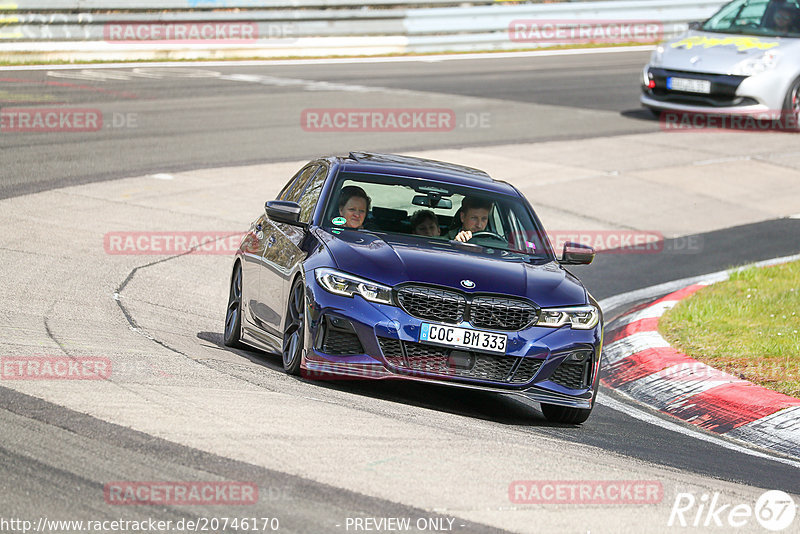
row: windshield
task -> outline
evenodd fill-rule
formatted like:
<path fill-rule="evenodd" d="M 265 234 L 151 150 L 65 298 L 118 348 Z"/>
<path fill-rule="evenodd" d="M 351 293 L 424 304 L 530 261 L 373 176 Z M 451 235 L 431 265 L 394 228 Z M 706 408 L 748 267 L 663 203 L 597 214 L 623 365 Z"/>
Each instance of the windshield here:
<path fill-rule="evenodd" d="M 702 29 L 706 31 L 764 36 L 785 36 L 800 37 L 800 8 L 796 0 L 737 0 L 728 4 L 703 24 Z"/>
<path fill-rule="evenodd" d="M 408 236 L 423 240 L 447 241 L 453 239 L 460 231 L 468 228 L 473 231 L 473 237 L 466 245 L 495 249 L 503 252 L 503 257 L 518 256 L 550 258 L 549 244 L 543 237 L 544 233 L 531 215 L 525 203 L 516 198 L 415 178 L 356 173 L 340 173 L 331 198 L 327 206 L 322 226 L 334 232 L 353 230 Z"/>

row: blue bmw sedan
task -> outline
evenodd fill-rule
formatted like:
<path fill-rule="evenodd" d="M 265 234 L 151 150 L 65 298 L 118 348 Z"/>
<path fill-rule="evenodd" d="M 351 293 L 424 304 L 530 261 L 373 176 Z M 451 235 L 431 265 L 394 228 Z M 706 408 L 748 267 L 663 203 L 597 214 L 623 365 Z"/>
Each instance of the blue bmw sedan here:
<path fill-rule="evenodd" d="M 532 207 L 516 188 L 477 169 L 443 162 L 396 155 L 352 152 L 345 157 L 327 157 L 310 162 L 288 181 L 276 200 L 269 201 L 243 238 L 233 264 L 224 335 L 226 346 L 248 346 L 282 355 L 285 372 L 315 379 L 335 378 L 412 380 L 519 395 L 539 403 L 547 420 L 574 424 L 586 421 L 594 405 L 599 381 L 603 327 L 602 311 L 582 283 L 563 266 L 592 263 L 594 252 L 590 247 L 568 242 L 557 257 Z"/>

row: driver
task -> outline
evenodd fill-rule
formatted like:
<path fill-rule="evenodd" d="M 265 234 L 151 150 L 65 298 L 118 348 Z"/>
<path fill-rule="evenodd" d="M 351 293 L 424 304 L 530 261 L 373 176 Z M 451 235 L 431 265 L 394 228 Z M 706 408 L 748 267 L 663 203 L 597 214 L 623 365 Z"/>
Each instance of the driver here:
<path fill-rule="evenodd" d="M 481 198 L 468 196 L 463 199 L 460 211 L 460 226 L 451 230 L 448 234 L 449 239 L 461 242 L 466 242 L 470 240 L 475 232 L 480 232 L 485 230 L 488 223 L 489 214 L 493 206 L 491 201 Z"/>
<path fill-rule="evenodd" d="M 780 2 L 774 11 L 771 23 L 769 27 L 780 34 L 783 34 L 797 31 L 796 24 L 796 10 L 791 6 L 783 2 Z"/>

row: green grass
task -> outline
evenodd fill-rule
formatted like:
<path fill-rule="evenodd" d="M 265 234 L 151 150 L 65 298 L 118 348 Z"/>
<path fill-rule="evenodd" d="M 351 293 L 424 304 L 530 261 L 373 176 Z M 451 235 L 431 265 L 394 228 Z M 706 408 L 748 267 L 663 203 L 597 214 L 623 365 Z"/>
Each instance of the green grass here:
<path fill-rule="evenodd" d="M 800 397 L 800 306 L 800 261 L 766 268 L 751 268 L 732 272 L 729 280 L 702 289 L 666 313 L 659 322 L 659 331 L 674 347 L 694 358 L 720 370 L 791 396 Z"/>

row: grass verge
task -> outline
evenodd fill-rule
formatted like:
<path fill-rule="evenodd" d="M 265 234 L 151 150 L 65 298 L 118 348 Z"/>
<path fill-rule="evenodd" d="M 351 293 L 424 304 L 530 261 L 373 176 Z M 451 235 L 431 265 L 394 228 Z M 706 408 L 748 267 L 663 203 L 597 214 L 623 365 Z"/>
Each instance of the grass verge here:
<path fill-rule="evenodd" d="M 800 261 L 764 268 L 752 268 L 732 273 L 729 281 L 718 283 L 702 289 L 667 312 L 659 322 L 659 332 L 672 346 L 697 360 L 723 371 L 787 395 L 800 398 L 800 281 Z"/>

